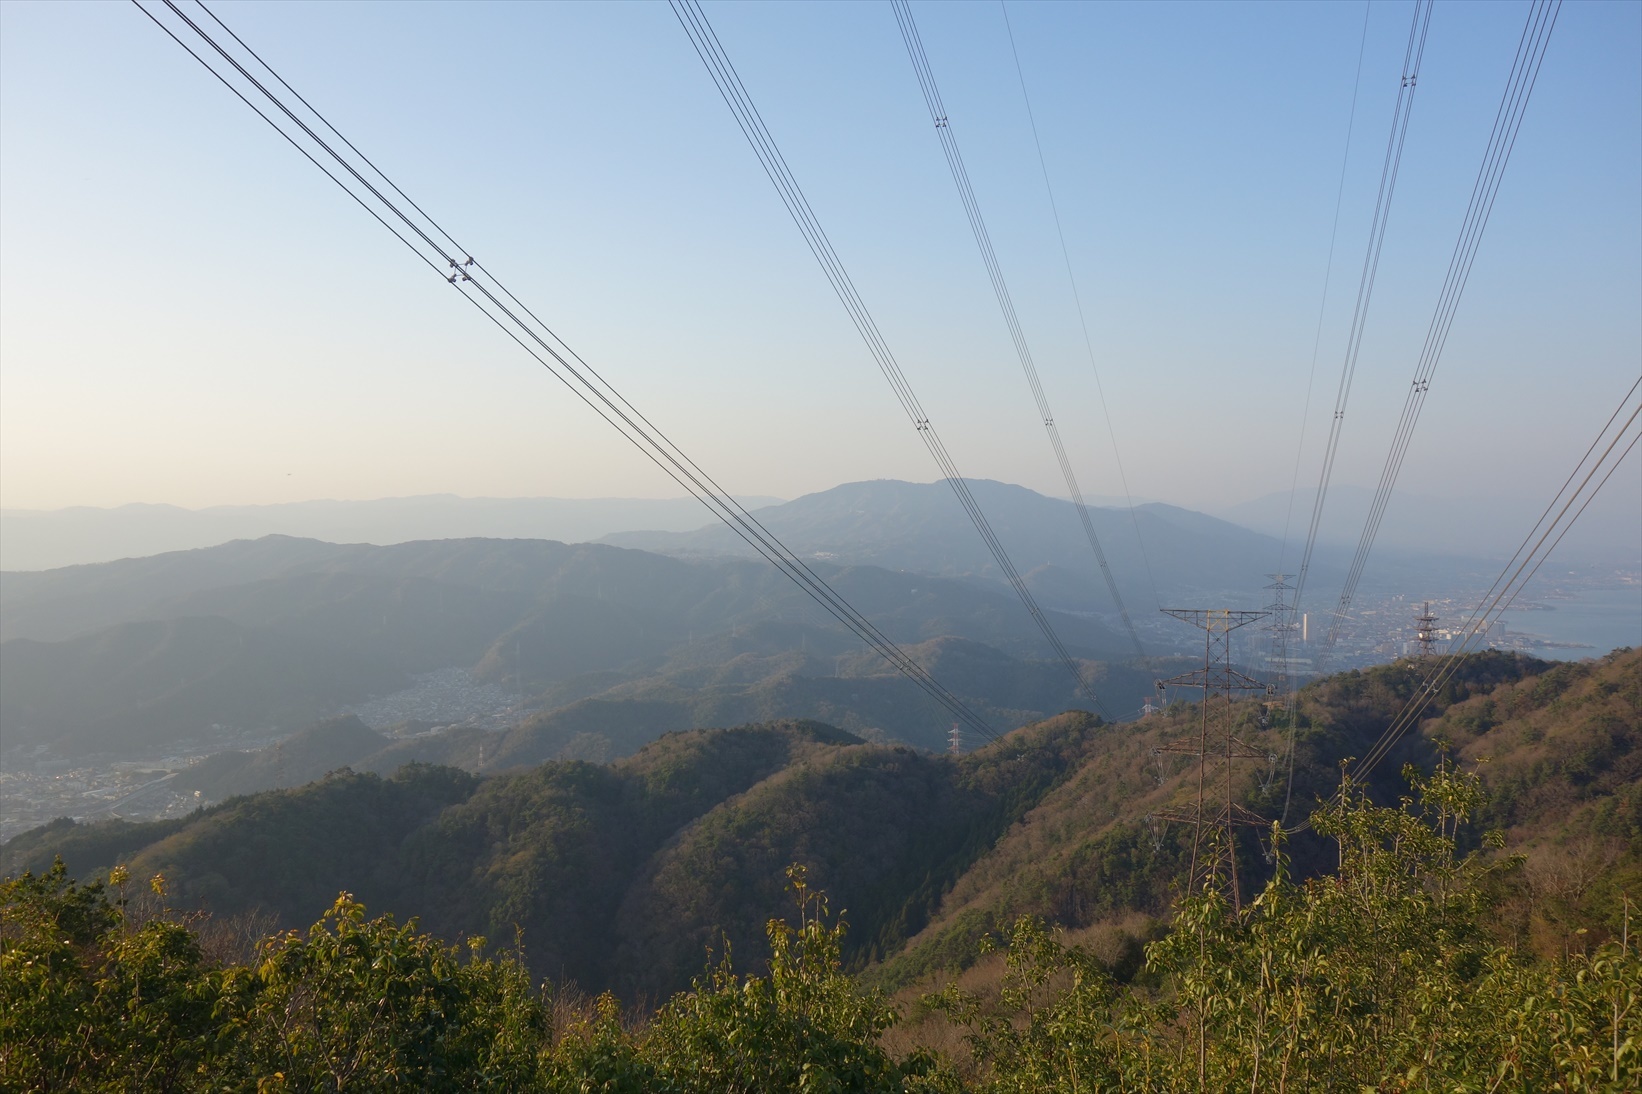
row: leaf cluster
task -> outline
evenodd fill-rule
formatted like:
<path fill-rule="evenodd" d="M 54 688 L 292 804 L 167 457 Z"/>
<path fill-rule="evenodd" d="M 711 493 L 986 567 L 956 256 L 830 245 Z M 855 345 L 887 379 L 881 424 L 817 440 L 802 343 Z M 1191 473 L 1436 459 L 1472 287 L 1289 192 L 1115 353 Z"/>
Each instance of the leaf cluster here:
<path fill-rule="evenodd" d="M 1254 902 L 1239 910 L 1212 884 L 1180 900 L 1170 934 L 1147 947 L 1147 965 L 1158 986 L 1120 991 L 1090 954 L 1058 942 L 1037 920 L 1021 920 L 1007 937 L 1006 973 L 996 1001 L 950 989 L 925 1001 L 966 1026 L 985 1091 L 1162 1090 L 1629 1090 L 1642 1083 L 1642 961 L 1626 938 L 1561 961 L 1541 961 L 1497 943 L 1486 928 L 1491 877 L 1514 868 L 1517 860 L 1455 849 L 1458 829 L 1485 801 L 1478 776 L 1443 765 L 1428 779 L 1408 770 L 1415 792 L 1397 807 L 1375 807 L 1348 784 L 1340 800 L 1314 817 L 1315 828 L 1337 844 L 1338 871 L 1297 884 L 1288 874 L 1279 848 L 1277 874 Z"/>

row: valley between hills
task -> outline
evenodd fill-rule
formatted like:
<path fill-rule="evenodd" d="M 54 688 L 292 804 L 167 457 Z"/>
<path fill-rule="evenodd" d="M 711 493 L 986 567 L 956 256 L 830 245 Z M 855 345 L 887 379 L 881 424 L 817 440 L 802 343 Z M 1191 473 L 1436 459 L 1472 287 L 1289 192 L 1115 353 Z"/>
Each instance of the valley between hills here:
<path fill-rule="evenodd" d="M 54 822 L 10 840 L 1 851 L 4 873 L 45 870 L 60 855 L 74 877 L 100 876 L 121 863 L 140 876 L 165 875 L 177 906 L 207 910 L 214 920 L 292 927 L 314 921 L 344 889 L 374 911 L 414 917 L 440 937 L 517 938 L 535 976 L 637 1001 L 662 999 L 689 986 L 714 952 L 758 955 L 765 922 L 785 910 L 783 868 L 800 862 L 849 922 L 845 963 L 888 990 L 960 973 L 981 958 L 981 940 L 1028 914 L 1094 940 L 1113 967 L 1134 975 L 1142 946 L 1163 930 L 1191 842 L 1184 826 L 1156 824 L 1153 814 L 1190 796 L 1192 765 L 1160 759 L 1155 749 L 1196 731 L 1195 706 L 1180 702 L 1137 723 L 1113 724 L 1082 712 L 1045 718 L 959 758 L 875 742 L 815 721 L 785 720 L 723 729 L 670 731 L 612 763 L 558 759 L 489 776 L 418 762 L 384 774 L 342 768 L 301 786 L 237 796 L 182 818 L 150 822 Z M 1550 664 L 1510 654 L 1472 655 L 1428 719 L 1377 768 L 1367 790 L 1391 803 L 1407 788 L 1400 768 L 1432 769 L 1440 750 L 1480 772 L 1492 797 L 1474 827 L 1502 831 L 1505 850 L 1527 855 L 1498 906 L 1498 929 L 1549 955 L 1622 930 L 1623 899 L 1642 879 L 1642 651 L 1623 651 L 1592 662 Z M 1420 681 L 1416 665 L 1407 662 L 1320 679 L 1301 694 L 1292 821 L 1304 817 L 1337 786 L 1339 759 L 1362 754 Z M 1284 782 L 1251 765 L 1239 793 L 1252 810 L 1281 814 Z M 1333 868 L 1328 841 L 1298 835 L 1287 849 L 1302 876 Z M 1281 729 L 1260 729 L 1260 702 L 1239 705 L 1240 733 L 1277 753 Z M 1248 835 L 1240 863 L 1252 892 L 1267 874 L 1258 831 Z"/>
<path fill-rule="evenodd" d="M 181 1089 L 209 1071 L 261 1083 L 286 1058 L 297 1087 L 327 1084 L 337 1058 L 447 1060 L 453 1089 L 760 1090 L 766 1061 L 865 1091 L 1030 1090 L 1095 1067 L 1115 1090 L 1172 1059 L 1163 1089 L 1198 1089 L 1181 1030 L 1199 1015 L 1203 1074 L 1241 1075 L 1249 1045 L 1322 1043 L 1332 1025 L 1299 1022 L 1278 1036 L 1243 1032 L 1249 1011 L 1274 997 L 1252 980 L 1217 1004 L 1190 993 L 1280 959 L 1261 932 L 1300 931 L 1295 992 L 1313 991 L 1311 962 L 1336 970 L 1313 985 L 1395 1016 L 1348 1026 L 1409 1040 L 1397 1068 L 1435 1043 L 1407 992 L 1444 1000 L 1450 1061 L 1431 1075 L 1475 1076 L 1475 1059 L 1504 1060 L 1502 1075 L 1542 1075 L 1590 1046 L 1591 1010 L 1636 978 L 1631 900 L 1642 882 L 1642 646 L 1577 661 L 1542 661 L 1504 643 L 1448 662 L 1358 653 L 1364 664 L 1310 678 L 1287 705 L 1258 695 L 1204 713 L 1200 691 L 1155 683 L 1203 664 L 1179 638 L 1136 659 L 1111 616 L 1080 601 L 1046 534 L 1028 576 L 1099 702 L 1090 703 L 983 561 L 954 550 L 927 489 L 879 483 L 799 505 L 786 530 L 834 585 L 991 728 L 979 735 L 828 619 L 778 573 L 695 533 L 655 533 L 640 546 L 495 538 L 342 545 L 283 536 L 0 578 L 0 778 L 4 791 L 5 988 L 32 1061 L 0 1048 L 0 1071 L 86 1075 L 86 1054 L 37 1041 L 58 1027 L 107 1040 L 108 1074 L 129 1074 L 134 1041 L 100 999 L 148 1000 L 155 1060 Z M 1160 596 L 1249 602 L 1240 575 L 1273 544 L 1212 518 L 1174 513 L 1152 528 Z M 1250 818 L 1229 846 L 1240 908 L 1213 885 L 1193 891 L 1195 745 L 1211 720 L 1244 756 L 1213 779 Z M 1341 1044 L 1306 1049 L 1302 1090 L 1384 1072 L 1382 1053 Z M 1363 759 L 1418 695 L 1432 702 L 1340 799 L 1342 763 Z M 1555 1012 L 1531 1050 L 1493 1047 L 1546 992 Z M 1641 1052 L 1622 1039 L 1576 1072 L 1628 1082 Z M 1036 518 L 1065 525 L 1065 504 L 993 483 Z M 1251 628 L 1233 662 L 1269 674 L 1263 635 Z M 359 1011 L 345 986 L 387 970 L 380 1001 Z M 439 982 L 444 1018 L 415 1017 Z M 1616 1008 L 1604 1029 L 1619 1038 L 1636 1020 Z M 1345 911 L 1317 911 L 1374 878 Z"/>
<path fill-rule="evenodd" d="M 240 792 L 298 785 L 343 765 L 387 775 L 405 761 L 451 764 L 481 775 L 556 758 L 617 760 L 664 732 L 809 717 L 875 742 L 945 749 L 952 717 L 777 573 L 736 553 L 714 528 L 695 532 L 615 533 L 599 544 L 491 537 L 345 545 L 279 535 L 103 563 L 0 575 L 0 839 L 59 816 L 174 817 Z M 937 483 L 854 483 L 759 511 L 881 629 L 1001 733 L 1077 707 L 1116 722 L 1138 716 L 1159 679 L 1189 668 L 1194 640 L 1185 626 L 1152 610 L 1132 612 L 1151 657 L 1138 663 L 1110 606 L 1090 599 L 1095 577 L 1070 504 L 1003 483 L 971 482 L 1003 531 L 1020 543 L 1025 578 L 1100 701 L 1093 705 L 1048 648 Z M 1092 509 L 1130 603 L 1260 605 L 1265 595 L 1251 575 L 1276 553 L 1276 540 L 1200 514 L 1148 503 L 1135 510 Z M 1491 563 L 1454 558 L 1434 561 L 1388 555 L 1388 583 L 1335 650 L 1341 668 L 1387 661 L 1410 642 L 1412 597 L 1422 593 L 1450 615 Z M 1635 583 L 1636 576 L 1597 566 L 1558 579 L 1574 591 Z M 1236 655 L 1258 671 L 1268 651 L 1261 632 Z M 1323 551 L 1316 571 L 1327 578 L 1336 560 Z M 1495 645 L 1535 652 L 1506 634 Z M 1143 532 L 1151 561 L 1143 566 L 1136 532 Z M 531 508 L 513 522 L 547 519 Z"/>

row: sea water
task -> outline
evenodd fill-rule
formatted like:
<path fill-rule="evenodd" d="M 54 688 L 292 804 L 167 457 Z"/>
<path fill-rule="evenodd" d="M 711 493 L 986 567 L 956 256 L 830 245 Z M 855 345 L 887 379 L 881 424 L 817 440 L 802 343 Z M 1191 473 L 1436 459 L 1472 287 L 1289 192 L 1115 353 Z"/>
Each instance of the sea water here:
<path fill-rule="evenodd" d="M 1534 636 L 1524 643 L 1535 655 L 1549 659 L 1576 659 L 1602 655 L 1617 647 L 1642 647 L 1642 583 L 1610 588 L 1572 590 L 1568 592 L 1529 598 L 1535 604 L 1551 610 L 1510 610 L 1502 616 L 1506 629 L 1514 635 Z M 1557 645 L 1541 645 L 1532 638 L 1542 639 Z"/>

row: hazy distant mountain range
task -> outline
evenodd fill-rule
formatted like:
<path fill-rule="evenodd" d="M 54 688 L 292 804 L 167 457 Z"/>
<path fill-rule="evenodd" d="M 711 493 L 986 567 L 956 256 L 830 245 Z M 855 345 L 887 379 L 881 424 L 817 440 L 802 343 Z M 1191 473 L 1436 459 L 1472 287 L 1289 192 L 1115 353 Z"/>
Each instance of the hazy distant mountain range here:
<path fill-rule="evenodd" d="M 427 539 L 514 538 L 609 542 L 670 552 L 741 551 L 743 546 L 693 499 L 469 498 L 435 495 L 362 501 L 314 501 L 274 505 L 222 506 L 193 510 L 163 504 L 43 511 L 0 509 L 0 570 L 32 571 L 196 548 L 271 535 L 382 545 Z M 788 502 L 760 496 L 739 499 L 773 527 L 823 551 L 842 548 L 858 560 L 890 565 L 905 557 L 922 567 L 931 553 L 926 543 L 912 547 L 904 539 L 913 528 L 950 537 L 939 562 L 970 573 L 991 565 L 978 538 L 944 484 L 884 480 L 844 485 Z M 1395 555 L 1502 557 L 1514 548 L 1539 514 L 1531 499 L 1478 497 L 1439 499 L 1404 489 L 1394 497 L 1377 540 L 1377 550 Z M 973 489 L 1024 571 L 1048 561 L 1082 575 L 1090 555 L 1071 504 L 1004 483 L 972 479 Z M 1139 564 L 1136 524 L 1148 550 L 1161 525 L 1201 526 L 1204 514 L 1155 501 L 1137 499 L 1134 518 L 1122 498 L 1090 498 L 1098 530 L 1120 578 L 1139 589 L 1148 583 L 1128 571 Z M 1616 492 L 1593 506 L 1559 551 L 1566 557 L 1634 558 L 1638 549 L 1639 513 Z M 1209 520 L 1280 539 L 1287 527 L 1291 546 L 1302 537 L 1310 515 L 1311 489 L 1302 487 L 1292 501 L 1281 492 L 1209 510 Z M 1339 484 L 1331 489 L 1320 540 L 1331 555 L 1356 541 L 1372 494 L 1364 488 Z M 874 540 L 875 533 L 895 534 L 895 540 Z M 1259 572 L 1277 567 L 1274 553 Z M 1052 540 L 1041 544 L 1034 538 L 1047 530 Z"/>
<path fill-rule="evenodd" d="M 170 505 L 133 504 L 112 508 L 77 507 L 50 511 L 0 509 L 0 570 L 38 570 L 212 546 L 233 540 L 281 535 L 344 543 L 392 544 L 416 540 L 477 537 L 547 539 L 569 542 L 589 542 L 615 531 L 645 528 L 683 531 L 698 527 L 707 517 L 701 503 L 689 498 L 653 499 L 463 498 L 449 494 L 359 501 L 324 500 L 272 505 L 218 506 L 194 510 Z M 750 509 L 779 502 L 780 498 L 750 497 L 739 499 Z"/>
<path fill-rule="evenodd" d="M 519 696 L 523 720 L 564 707 L 583 711 L 579 732 L 602 732 L 626 742 L 596 746 L 628 751 L 663 730 L 801 710 L 824 714 L 846 727 L 939 745 L 948 718 L 910 685 L 861 653 L 858 643 L 768 564 L 734 559 L 689 561 L 610 546 L 527 540 L 443 540 L 379 547 L 269 537 L 148 558 L 0 577 L 0 735 L 10 756 L 43 746 L 58 755 L 152 755 L 237 730 L 294 731 L 345 706 L 404 689 L 416 674 L 458 666 Z M 967 641 L 981 660 L 1009 666 L 994 683 L 972 669 L 944 674 L 1004 728 L 1077 703 L 1071 675 L 1041 672 L 1041 635 L 1014 598 L 971 583 L 863 566 L 816 565 L 838 589 L 897 642 Z M 1052 612 L 1056 629 L 1075 655 L 1099 661 L 1123 652 L 1123 643 L 1096 619 Z M 1112 710 L 1138 706 L 1147 676 L 1131 671 Z M 850 675 L 873 683 L 837 683 Z"/>
<path fill-rule="evenodd" d="M 434 717 L 404 696 L 441 670 L 456 672 L 457 715 L 438 714 L 439 725 L 461 722 L 467 688 L 489 688 L 487 723 L 391 746 L 391 759 L 454 762 L 476 770 L 570 755 L 604 759 L 627 754 L 664 731 L 798 716 L 819 719 L 865 737 L 941 747 L 950 716 L 876 658 L 786 579 L 721 526 L 615 532 L 596 545 L 532 537 L 423 539 L 383 546 L 271 535 L 202 548 L 0 577 L 0 735 L 9 763 L 24 755 L 142 757 L 208 750 L 214 742 L 283 736 L 368 703 L 399 714 L 368 715 L 371 727 Z M 1072 677 L 1052 655 L 945 485 L 882 481 L 849 484 L 757 510 L 762 521 L 895 641 L 910 647 L 934 674 L 1002 730 L 1081 705 Z M 1187 635 L 1155 609 L 1172 601 L 1257 606 L 1281 547 L 1275 539 L 1199 513 L 1151 502 L 1134 509 L 1092 508 L 1113 572 L 1152 654 L 1179 650 Z M 1158 665 L 1136 666 L 1072 504 L 1008 484 L 976 480 L 970 485 L 1066 645 L 1097 683 L 1107 717 L 1131 716 L 1149 694 Z M 488 520 L 499 526 L 556 511 L 589 527 L 600 503 L 464 502 L 460 499 L 413 499 L 346 510 L 376 524 Z M 659 502 L 606 507 L 600 520 L 657 516 L 681 522 L 690 510 Z M 1326 554 L 1312 574 L 1332 580 Z"/>
<path fill-rule="evenodd" d="M 1003 583 L 993 559 L 946 484 L 879 480 L 847 484 L 759 511 L 759 519 L 791 549 L 807 557 Z M 1265 580 L 1259 576 L 1276 565 L 1281 545 L 1272 538 L 1203 514 L 1159 503 L 1147 503 L 1130 513 L 1126 508 L 1091 507 L 1090 513 L 1125 602 L 1151 612 L 1157 601 L 1236 589 L 1256 590 Z M 989 480 L 970 480 L 971 490 L 1017 568 L 1044 599 L 1068 610 L 1114 611 L 1074 505 L 1018 486 Z M 687 532 L 627 531 L 606 536 L 604 542 L 676 555 L 747 556 L 752 551 L 724 525 L 714 524 Z"/>

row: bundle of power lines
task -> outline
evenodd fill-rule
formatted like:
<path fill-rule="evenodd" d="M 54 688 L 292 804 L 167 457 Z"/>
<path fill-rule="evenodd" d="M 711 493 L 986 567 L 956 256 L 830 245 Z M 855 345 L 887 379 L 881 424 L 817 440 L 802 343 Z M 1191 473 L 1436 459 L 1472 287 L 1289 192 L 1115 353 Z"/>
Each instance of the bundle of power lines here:
<path fill-rule="evenodd" d="M 1146 656 L 1112 574 L 1064 445 L 999 263 L 942 99 L 907 0 L 890 0 L 929 113 L 1011 339 L 1068 490 L 1075 505 L 1091 549 L 1137 656 Z"/>
<path fill-rule="evenodd" d="M 990 726 L 838 594 L 572 349 L 198 0 L 131 0 L 134 4 L 430 268 L 587 405 L 826 610 L 981 738 L 996 739 Z M 1085 696 L 1098 705 L 1093 690 L 1012 562 L 871 316 L 696 0 L 671 0 L 674 12 L 891 389 L 1005 577 Z M 1561 0 L 1534 0 L 1398 425 L 1327 636 L 1331 648 L 1340 631 L 1404 461 L 1437 365 L 1448 337 L 1556 22 Z M 1372 769 L 1419 718 L 1456 670 L 1458 659 L 1512 601 L 1638 441 L 1632 429 L 1642 408 L 1625 412 L 1638 387 L 1634 385 L 1474 614 L 1452 649 L 1358 767 L 1359 776 Z M 1063 444 L 906 0 L 890 0 L 909 57 L 1013 345 L 1095 558 L 1137 654 L 1145 654 L 1118 590 Z M 1416 1 L 1334 408 L 1298 573 L 1293 608 L 1298 611 L 1312 561 L 1368 317 L 1430 21 L 1432 0 Z M 1053 212 L 1074 294 L 1077 289 L 1057 211 Z M 1052 208 L 1054 200 L 1040 142 L 1037 150 Z M 1289 773 L 1292 788 L 1294 712 L 1291 698 Z"/>
<path fill-rule="evenodd" d="M 552 330 L 301 96 L 199 0 L 186 7 L 175 0 L 131 0 L 147 16 L 424 263 L 582 401 L 837 620 L 935 700 L 972 733 L 989 740 L 998 736 L 985 720 L 939 682 L 782 543 L 615 388 L 562 341 Z"/>
<path fill-rule="evenodd" d="M 1294 608 L 1298 612 L 1304 593 L 1322 519 L 1359 358 L 1402 157 L 1429 26 L 1432 0 L 1416 0 L 1403 62 L 1402 73 L 1363 264 L 1332 417 L 1297 578 Z"/>
<path fill-rule="evenodd" d="M 696 0 L 671 0 L 674 12 L 772 184 L 902 408 L 1005 577 L 1081 691 L 1099 707 L 1099 700 L 1010 558 L 939 435 L 846 270 L 700 6 Z"/>
<path fill-rule="evenodd" d="M 1327 634 L 1326 647 L 1332 647 L 1342 627 L 1404 461 L 1439 360 L 1445 346 L 1534 87 L 1562 0 L 1534 0 L 1527 20 L 1431 322 L 1377 488 Z"/>
<path fill-rule="evenodd" d="M 1431 0 L 1415 0 L 1400 80 L 1372 221 L 1328 435 L 1326 441 L 1305 542 L 1298 568 L 1290 618 L 1299 614 L 1318 537 L 1372 297 L 1416 91 L 1431 14 Z M 1288 732 L 1284 750 L 1287 771 L 1283 820 L 1285 824 L 1292 803 L 1298 690 L 1288 696 Z M 1300 445 L 1303 450 L 1305 432 L 1302 424 Z M 1282 550 L 1286 555 L 1287 527 Z M 1289 626 L 1288 620 L 1279 620 L 1279 626 Z M 1307 408 L 1311 398 L 1308 385 Z"/>
<path fill-rule="evenodd" d="M 1433 664 L 1417 688 L 1367 752 L 1350 769 L 1351 780 L 1360 784 L 1420 719 L 1458 672 L 1465 658 L 1522 591 L 1598 493 L 1642 439 L 1642 398 L 1642 379 L 1634 381 L 1554 497 L 1451 642 L 1449 650 Z M 1307 821 L 1294 830 L 1310 827 Z"/>
<path fill-rule="evenodd" d="M 1338 639 L 1404 462 L 1433 377 L 1450 332 L 1542 64 L 1562 0 L 1533 0 L 1428 330 L 1376 490 L 1324 642 L 1325 656 Z M 1400 160 L 1430 16 L 1429 4 L 1423 12 L 1417 0 L 1410 30 L 1401 85 L 1343 367 L 1300 570 L 1294 606 L 1298 610 L 1316 541 L 1342 429 Z M 1416 723 L 1437 690 L 1425 690 L 1393 722 L 1373 751 L 1359 763 L 1359 774 L 1372 769 L 1392 743 Z M 1509 566 L 1475 611 L 1472 622 L 1493 620 L 1521 589 Z M 1298 695 L 1289 696 L 1288 787 L 1292 794 L 1294 734 Z M 1480 630 L 1468 629 L 1443 670 L 1452 675 L 1457 654 L 1467 648 Z M 1560 524 L 1535 543 L 1548 552 L 1567 530 Z M 1588 495 L 1578 508 L 1550 506 L 1572 523 L 1590 500 Z M 1541 553 L 1521 581 L 1526 581 L 1544 559 Z M 1610 466 L 1591 489 L 1598 489 L 1612 471 Z"/>

